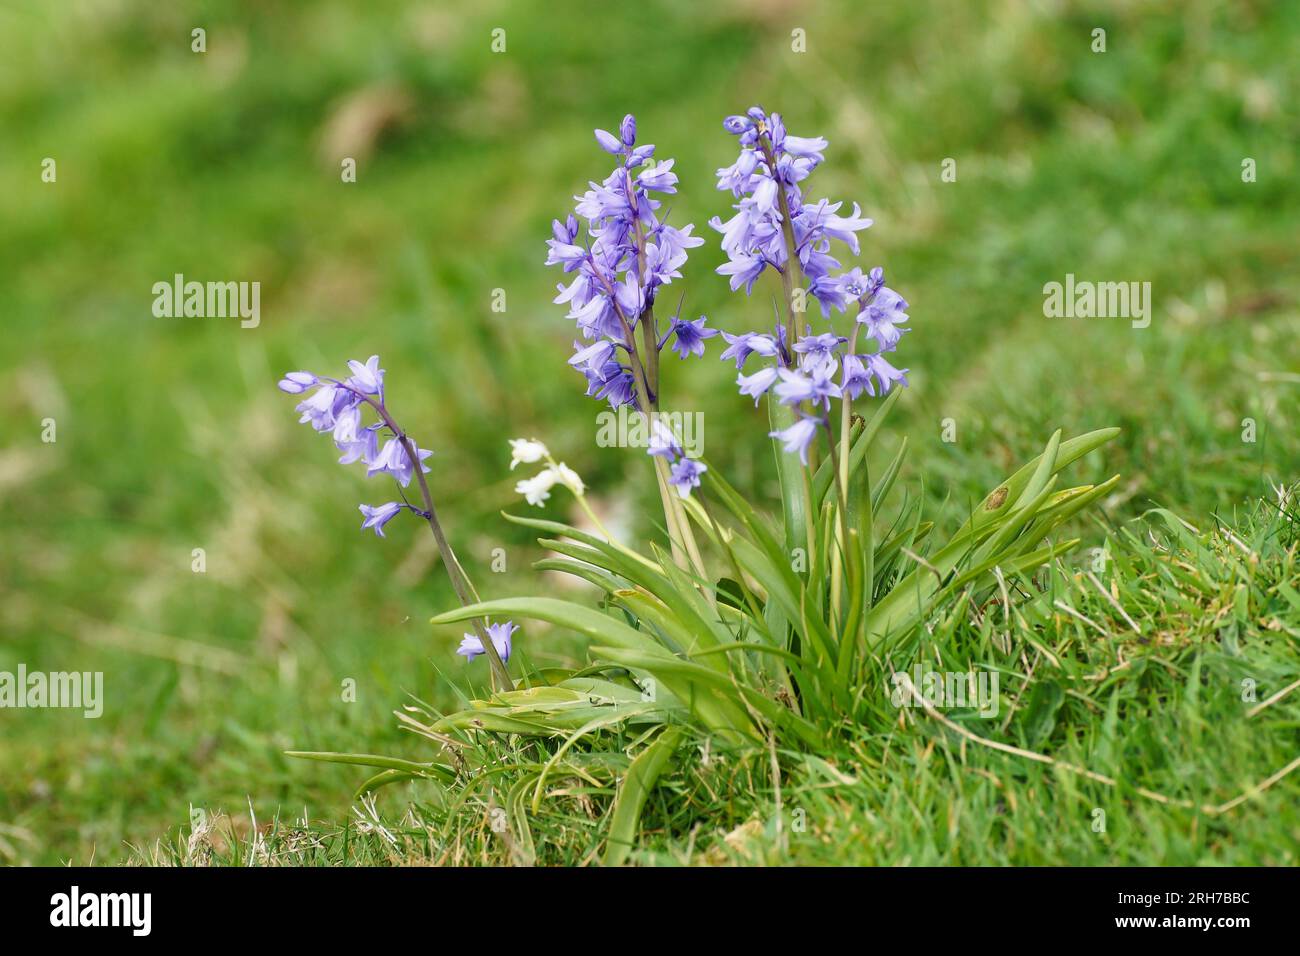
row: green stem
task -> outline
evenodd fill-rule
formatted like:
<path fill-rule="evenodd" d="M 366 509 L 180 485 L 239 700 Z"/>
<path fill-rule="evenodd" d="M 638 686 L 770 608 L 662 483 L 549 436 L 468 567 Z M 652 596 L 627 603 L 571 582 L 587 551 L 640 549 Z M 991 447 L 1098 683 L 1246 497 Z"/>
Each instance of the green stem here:
<path fill-rule="evenodd" d="M 429 488 L 410 440 L 404 433 L 399 437 L 409 459 L 413 464 L 423 500 L 427 520 L 452 585 L 462 606 L 480 602 L 478 594 L 451 546 L 440 524 Z M 513 683 L 506 667 L 482 622 L 476 618 L 471 623 L 488 659 L 494 689 L 513 690 Z"/>
<path fill-rule="evenodd" d="M 838 486 L 840 518 L 837 529 L 838 548 L 833 555 L 832 570 L 832 609 L 838 614 L 842 606 L 841 594 L 843 566 L 846 556 L 844 550 L 848 545 L 848 489 L 851 448 L 851 431 L 852 399 L 845 393 L 841 398 L 840 442 L 838 460 L 835 460 L 835 442 L 832 436 L 831 445 L 832 462 Z M 856 322 L 848 350 L 849 356 L 855 353 L 858 328 Z"/>
<path fill-rule="evenodd" d="M 382 400 L 377 400 L 343 382 L 331 380 L 336 385 L 350 391 L 375 410 L 382 422 L 399 441 L 412 467 L 424 503 L 424 516 L 432 532 L 445 570 L 462 607 L 481 602 L 477 592 L 451 546 L 440 523 L 429 487 L 416 453 L 416 446 L 391 416 Z M 492 642 L 483 622 L 476 618 L 470 621 L 489 661 L 492 689 L 511 690 L 514 684 L 505 665 Z"/>
<path fill-rule="evenodd" d="M 803 465 L 781 450 L 778 443 L 774 442 L 782 494 L 786 533 L 786 547 L 791 553 L 805 539 L 811 540 L 814 524 L 811 495 L 807 493 Z M 803 281 L 792 228 L 788 200 L 783 186 L 778 182 L 778 199 L 782 220 L 782 229 L 786 255 L 784 268 L 780 269 L 791 345 L 797 344 L 800 332 L 794 304 L 794 289 Z M 794 410 L 780 405 L 774 397 L 769 397 L 769 419 L 775 432 L 791 425 L 795 422 Z M 765 130 L 760 129 L 759 143 L 771 174 L 775 177 L 776 163 L 770 140 Z M 808 561 L 813 557 L 809 546 Z"/>

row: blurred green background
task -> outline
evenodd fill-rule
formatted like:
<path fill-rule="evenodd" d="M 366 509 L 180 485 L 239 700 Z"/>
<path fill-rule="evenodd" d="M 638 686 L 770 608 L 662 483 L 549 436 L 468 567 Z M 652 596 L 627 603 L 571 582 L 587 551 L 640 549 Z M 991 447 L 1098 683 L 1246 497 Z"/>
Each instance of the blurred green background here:
<path fill-rule="evenodd" d="M 441 676 L 484 678 L 451 654 L 460 634 L 424 623 L 451 600 L 426 533 L 397 522 L 383 541 L 358 533 L 357 501 L 387 501 L 390 489 L 335 464 L 331 443 L 302 427 L 274 381 L 290 368 L 338 374 L 347 358 L 383 357 L 391 408 L 435 456 L 432 480 L 456 546 L 486 594 L 556 587 L 527 570 L 541 549 L 497 512 L 517 507 L 505 440 L 534 434 L 583 475 L 611 523 L 647 534 L 654 489 L 640 454 L 594 447 L 596 406 L 565 364 L 573 329 L 550 299 L 558 275 L 542 267 L 550 221 L 610 165 L 590 135 L 630 112 L 683 179 L 672 216 L 709 238 L 686 268 L 687 310 L 733 332 L 767 321 L 772 287 L 746 298 L 728 294 L 709 217 L 729 212 L 712 174 L 736 153 L 720 119 L 756 103 L 783 113 L 791 131 L 832 141 L 810 195 L 859 201 L 874 221 L 858 265 L 880 265 L 913 306 L 901 357 L 913 380 L 890 426 L 912 443 L 904 480 L 950 521 L 1052 432 L 1123 425 L 1120 444 L 1080 470 L 1080 481 L 1124 473 L 1105 512 L 1119 522 L 1158 502 L 1199 518 L 1270 493 L 1269 481 L 1293 481 L 1300 456 L 1296 156 L 1300 5 L 1285 2 L 796 4 L 772 0 L 598 4 L 86 1 L 0 4 L 0 299 L 6 329 L 0 356 L 0 670 L 103 670 L 107 708 L 98 721 L 65 711 L 0 711 L 0 863 L 119 862 L 187 824 L 191 808 L 342 819 L 359 773 L 281 757 L 287 748 L 427 754 L 391 717 L 408 694 L 449 701 Z M 668 365 L 672 406 L 705 411 L 706 453 L 758 499 L 774 495 L 766 428 L 713 350 L 707 359 Z M 155 319 L 151 286 L 179 272 L 189 279 L 261 282 L 261 326 L 243 330 L 236 319 Z M 1042 286 L 1069 273 L 1088 280 L 1152 282 L 1154 322 L 1044 318 Z M 522 640 L 533 661 L 567 660 L 581 649 L 532 625 Z M 357 183 L 341 182 L 341 158 L 357 159 Z M 489 573 L 493 548 L 505 548 L 507 573 Z M 206 550 L 206 574 L 191 571 L 192 549 Z M 943 159 L 956 160 L 957 182 L 940 181 Z M 193 28 L 206 29 L 206 53 L 191 51 Z M 57 161 L 57 182 L 41 181 L 44 158 Z M 57 442 L 41 442 L 45 418 L 57 421 Z M 941 441 L 942 419 L 956 422 L 957 442 Z M 1106 53 L 1092 53 L 1094 28 L 1106 30 Z M 1256 161 L 1257 182 L 1241 181 L 1245 157 Z M 341 700 L 344 679 L 357 681 L 356 703 Z M 1242 441 L 1244 418 L 1257 422 L 1257 442 Z"/>

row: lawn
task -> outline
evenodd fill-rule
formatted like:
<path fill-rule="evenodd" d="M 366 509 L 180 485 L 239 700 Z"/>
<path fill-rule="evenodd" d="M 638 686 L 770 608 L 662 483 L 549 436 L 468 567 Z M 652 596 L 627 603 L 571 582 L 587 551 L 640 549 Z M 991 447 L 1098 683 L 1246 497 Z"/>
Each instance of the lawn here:
<path fill-rule="evenodd" d="M 0 669 L 103 671 L 105 714 L 0 709 L 0 863 L 255 862 L 597 862 L 603 851 L 608 800 L 637 740 L 613 735 L 588 781 L 531 800 L 553 744 L 494 738 L 504 770 L 465 789 L 416 780 L 354 803 L 363 770 L 285 757 L 285 751 L 352 751 L 430 761 L 437 748 L 393 716 L 408 705 L 444 710 L 487 681 L 485 665 L 454 656 L 464 627 L 427 624 L 455 602 L 431 543 L 414 522 L 362 537 L 356 505 L 379 494 L 305 427 L 274 383 L 286 369 L 340 370 L 348 358 L 384 357 L 390 402 L 432 458 L 440 508 L 458 552 L 490 595 L 554 593 L 561 581 L 529 568 L 545 551 L 501 511 L 538 513 L 514 494 L 507 439 L 535 435 L 583 475 L 598 514 L 628 539 L 660 538 L 655 487 L 639 453 L 595 445 L 598 410 L 566 363 L 573 335 L 543 262 L 550 223 L 608 164 L 590 134 L 629 113 L 681 177 L 672 217 L 708 238 L 686 267 L 687 310 L 735 333 L 765 321 L 776 286 L 766 276 L 751 300 L 728 293 L 710 217 L 730 212 L 713 173 L 736 155 L 720 119 L 757 103 L 783 113 L 792 131 L 831 140 L 817 192 L 858 201 L 876 224 L 865 234 L 861 266 L 881 265 L 912 306 L 904 359 L 911 378 L 880 439 L 881 467 L 906 436 L 910 450 L 896 485 L 949 530 L 1058 427 L 1070 435 L 1118 425 L 1120 437 L 1071 467 L 1073 481 L 1122 480 L 1073 531 L 1084 543 L 1024 592 L 944 609 L 909 639 L 913 659 L 996 665 L 1007 703 L 998 719 L 891 705 L 882 670 L 876 713 L 817 758 L 776 750 L 716 756 L 702 739 L 649 796 L 637 862 L 1296 864 L 1300 774 L 1270 779 L 1300 756 L 1300 692 L 1273 698 L 1300 677 L 1300 592 L 1293 488 L 1300 463 L 1300 261 L 1296 254 L 1300 7 L 1271 2 L 914 4 L 661 3 L 599 8 L 577 4 L 121 3 L 13 3 L 0 10 L 0 179 L 5 185 L 0 274 L 8 332 L 0 372 Z M 751 501 L 779 508 L 766 416 L 738 394 L 713 341 L 706 359 L 666 365 L 677 407 L 705 410 L 706 454 Z M 155 317 L 152 286 L 174 277 L 261 282 L 261 320 Z M 1151 283 L 1152 321 L 1046 317 L 1044 284 L 1078 279 Z M 559 628 L 528 624 L 519 646 L 540 667 L 581 662 L 586 643 Z M 557 495 L 544 516 L 577 521 Z M 356 182 L 342 180 L 342 158 L 357 159 Z"/>

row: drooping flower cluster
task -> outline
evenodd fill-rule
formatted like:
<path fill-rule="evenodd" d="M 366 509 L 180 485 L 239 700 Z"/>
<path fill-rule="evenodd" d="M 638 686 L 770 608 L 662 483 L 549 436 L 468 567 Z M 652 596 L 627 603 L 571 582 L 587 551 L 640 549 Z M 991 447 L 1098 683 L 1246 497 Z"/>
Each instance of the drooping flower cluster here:
<path fill-rule="evenodd" d="M 703 239 L 692 235 L 692 224 L 679 229 L 667 224 L 656 214 L 662 203 L 652 195 L 674 195 L 678 180 L 671 159 L 654 164 L 654 145 L 636 145 L 636 119 L 630 114 L 623 119 L 617 135 L 596 129 L 596 141 L 605 151 L 619 158 L 619 164 L 602 183 L 591 182 L 589 190 L 576 198 L 575 213 L 553 223 L 546 265 L 560 265 L 572 278 L 568 285 L 560 284 L 554 302 L 569 305 L 568 318 L 573 319 L 581 336 L 568 363 L 588 379 L 587 395 L 608 401 L 614 407 L 628 404 L 645 409 L 649 406 L 637 393 L 637 377 L 633 367 L 638 360 L 633 334 L 644 321 L 661 288 L 679 277 L 689 249 L 703 244 Z M 717 334 L 717 330 L 706 329 L 704 316 L 691 322 L 674 317 L 661 338 L 654 329 L 654 347 L 659 353 L 674 336 L 674 349 L 683 357 L 703 354 L 703 340 Z"/>
<path fill-rule="evenodd" d="M 860 207 L 855 202 L 851 216 L 837 215 L 843 204 L 823 200 L 805 203 L 801 185 L 823 160 L 828 143 L 824 137 L 805 138 L 787 134 L 779 113 L 769 116 L 756 106 L 744 116 L 731 116 L 723 126 L 739 138 L 742 149 L 734 165 L 718 170 L 718 190 L 729 191 L 738 199 L 735 215 L 725 223 L 715 216 L 709 224 L 723 235 L 721 244 L 730 261 L 717 269 L 720 274 L 729 275 L 733 291 L 744 285 L 748 293 L 767 266 L 784 271 L 791 252 L 788 239 L 792 239 L 801 272 L 811 281 L 808 292 L 820 302 L 824 317 L 832 307 L 842 312 L 848 304 L 841 279 L 830 274 L 841 265 L 830 253 L 832 239 L 845 243 L 855 256 L 859 251 L 857 232 L 872 226 L 872 220 L 862 217 Z"/>
<path fill-rule="evenodd" d="M 283 392 L 296 395 L 315 389 L 295 407 L 301 414 L 300 422 L 309 424 L 319 433 L 329 432 L 341 453 L 340 464 L 362 461 L 367 466 L 367 476 L 389 473 L 403 489 L 411 483 L 415 467 L 405 447 L 406 436 L 398 428 L 385 407 L 384 390 L 384 370 L 379 367 L 379 356 L 372 356 L 365 364 L 355 360 L 348 362 L 352 375 L 343 380 L 321 377 L 306 371 L 289 372 L 277 385 Z M 384 526 L 403 509 L 427 518 L 427 512 L 403 500 L 375 506 L 359 505 L 363 518 L 362 529 L 373 529 L 378 536 L 384 537 Z M 434 453 L 411 443 L 423 474 L 431 471 L 424 461 Z M 364 424 L 363 409 L 375 411 L 378 420 L 368 425 Z M 388 436 L 381 446 L 381 432 Z"/>
<path fill-rule="evenodd" d="M 421 448 L 400 428 L 385 406 L 384 370 L 379 367 L 379 356 L 371 356 L 367 362 L 349 361 L 350 377 L 341 380 L 324 377 L 305 371 L 288 372 L 277 386 L 288 394 L 299 395 L 315 389 L 295 407 L 301 414 L 300 422 L 310 424 L 317 433 L 329 432 L 341 453 L 340 464 L 362 461 L 367 467 L 367 477 L 382 473 L 390 474 L 403 489 L 410 485 L 417 461 L 422 475 L 432 471 L 424 462 L 433 452 Z M 376 506 L 358 505 L 363 517 L 362 529 L 373 529 L 378 537 L 385 537 L 384 526 L 404 509 L 425 519 L 432 528 L 449 575 L 456 573 L 469 582 L 441 533 L 430 493 L 421 477 L 421 490 L 427 510 L 408 503 L 392 501 Z M 509 621 L 497 624 L 475 625 L 481 634 L 465 634 L 457 652 L 472 661 L 476 655 L 486 654 L 482 634 L 486 634 L 502 663 L 509 661 L 513 634 L 519 627 Z M 379 420 L 365 425 L 363 410 L 369 408 Z M 452 584 L 464 604 L 468 599 L 453 576 Z M 388 436 L 381 448 L 379 442 L 382 432 Z M 501 678 L 509 685 L 508 673 Z M 414 451 L 414 462 L 408 448 Z"/>
<path fill-rule="evenodd" d="M 535 439 L 511 439 L 510 443 L 512 450 L 511 471 L 520 463 L 531 464 L 546 461 L 546 467 L 531 478 L 518 481 L 515 487 L 517 493 L 523 495 L 528 503 L 540 507 L 549 499 L 551 489 L 558 484 L 565 486 L 579 498 L 585 493 L 585 485 L 580 476 L 563 462 L 555 462 L 546 446 Z"/>
<path fill-rule="evenodd" d="M 895 350 L 905 328 L 907 301 L 884 285 L 883 270 L 878 267 L 864 275 L 859 267 L 837 274 L 842 264 L 831 253 L 833 239 L 859 254 L 858 232 L 872 225 L 855 202 L 851 216 L 839 216 L 842 203 L 804 201 L 804 182 L 822 161 L 829 142 L 823 137 L 803 138 L 788 134 L 780 116 L 753 106 L 746 114 L 727 117 L 723 128 L 740 138 L 741 152 L 735 164 L 718 170 L 718 190 L 729 191 L 738 199 L 735 215 L 725 223 L 715 216 L 709 224 L 722 234 L 721 245 L 729 260 L 716 271 L 729 276 L 732 290 L 751 292 L 756 279 L 769 267 L 790 278 L 801 277 L 807 284 L 793 287 L 818 301 L 823 318 L 856 307 L 856 324 L 851 338 L 830 332 L 814 334 L 810 325 L 801 338 L 796 327 L 792 343 L 787 328 L 778 320 L 772 332 L 722 333 L 728 345 L 720 358 L 735 360 L 739 392 L 757 401 L 772 388 L 779 402 L 800 409 L 798 419 L 788 428 L 770 433 L 807 464 L 808 446 L 826 421 L 831 399 L 886 394 L 896 381 L 906 385 L 905 369 L 896 369 L 884 355 Z M 745 363 L 754 354 L 776 361 L 751 374 L 744 374 Z M 860 334 L 875 342 L 875 351 L 858 352 Z"/>

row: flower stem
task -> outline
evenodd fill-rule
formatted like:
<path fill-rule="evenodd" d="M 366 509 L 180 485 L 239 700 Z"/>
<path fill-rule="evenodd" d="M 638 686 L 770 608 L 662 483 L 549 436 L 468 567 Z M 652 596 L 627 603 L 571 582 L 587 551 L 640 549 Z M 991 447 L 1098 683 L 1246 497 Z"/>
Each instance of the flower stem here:
<path fill-rule="evenodd" d="M 814 523 L 811 496 L 806 489 L 806 475 L 799 474 L 805 469 L 789 455 L 784 453 L 774 440 L 783 499 L 787 550 L 803 546 L 803 538 L 812 539 Z M 778 181 L 778 197 L 785 250 L 785 267 L 780 269 L 791 346 L 797 344 L 800 332 L 794 306 L 794 289 L 803 279 L 792 228 L 788 199 L 783 185 Z M 780 430 L 781 425 L 788 426 L 796 420 L 793 411 L 779 405 L 774 396 L 769 396 L 769 419 L 773 424 L 773 430 Z M 761 130 L 759 141 L 771 175 L 776 179 L 776 163 L 774 153 L 766 130 Z M 811 561 L 813 550 L 810 546 L 807 558 Z"/>
<path fill-rule="evenodd" d="M 833 554 L 832 573 L 832 607 L 838 616 L 841 606 L 841 582 L 844 561 L 847 556 L 844 551 L 848 546 L 848 522 L 849 518 L 847 506 L 850 454 L 852 400 L 848 394 L 842 394 L 841 399 L 840 441 L 838 462 L 835 458 L 835 439 L 831 437 L 832 461 L 838 486 L 841 518 L 837 528 L 839 546 Z M 855 353 L 859 326 L 855 325 L 848 351 L 849 356 Z"/>
<path fill-rule="evenodd" d="M 654 456 L 654 464 L 674 562 L 683 569 L 696 574 L 702 579 L 707 579 L 703 563 L 686 515 L 679 501 L 674 498 L 668 479 L 667 465 L 658 456 Z M 641 398 L 641 415 L 658 412 L 658 397 L 649 387 L 645 365 L 636 348 L 632 325 L 624 312 L 607 280 L 603 280 L 613 303 L 624 334 L 624 341 L 638 394 Z M 654 344 L 654 333 L 651 329 L 649 340 L 651 350 L 657 359 L 658 354 Z M 711 602 L 714 596 L 706 591 L 706 596 Z M 643 322 L 643 330 L 649 325 Z"/>
<path fill-rule="evenodd" d="M 338 385 L 358 395 L 374 409 L 386 427 L 397 437 L 411 465 L 419 486 L 424 506 L 424 517 L 431 530 L 445 570 L 461 605 L 467 607 L 480 601 L 479 596 L 451 546 L 439 521 L 432 496 L 413 443 L 388 412 L 385 404 L 340 381 Z M 470 623 L 480 641 L 489 662 L 493 688 L 501 690 L 513 690 L 513 682 L 482 621 L 475 617 Z"/>

